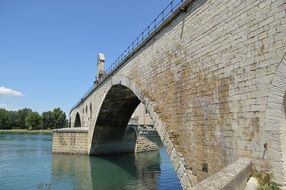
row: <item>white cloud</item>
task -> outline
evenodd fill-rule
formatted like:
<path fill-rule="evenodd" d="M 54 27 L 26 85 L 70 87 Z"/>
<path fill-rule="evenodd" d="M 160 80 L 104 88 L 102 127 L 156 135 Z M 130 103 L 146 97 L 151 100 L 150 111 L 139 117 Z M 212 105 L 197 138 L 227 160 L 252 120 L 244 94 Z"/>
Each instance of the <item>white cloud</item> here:
<path fill-rule="evenodd" d="M 9 88 L 3 87 L 5 86 L 0 86 L 0 97 L 1 95 L 4 96 L 23 96 L 23 93 L 20 92 Z"/>

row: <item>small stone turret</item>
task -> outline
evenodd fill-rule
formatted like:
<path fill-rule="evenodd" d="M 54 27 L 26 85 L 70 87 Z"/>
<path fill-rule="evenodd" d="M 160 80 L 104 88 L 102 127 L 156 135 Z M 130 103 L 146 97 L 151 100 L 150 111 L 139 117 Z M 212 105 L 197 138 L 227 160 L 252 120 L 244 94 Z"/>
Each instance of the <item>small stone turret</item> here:
<path fill-rule="evenodd" d="M 103 53 L 99 53 L 98 55 L 97 64 L 97 70 L 96 81 L 99 81 L 97 82 L 101 81 L 105 74 L 105 57 Z"/>

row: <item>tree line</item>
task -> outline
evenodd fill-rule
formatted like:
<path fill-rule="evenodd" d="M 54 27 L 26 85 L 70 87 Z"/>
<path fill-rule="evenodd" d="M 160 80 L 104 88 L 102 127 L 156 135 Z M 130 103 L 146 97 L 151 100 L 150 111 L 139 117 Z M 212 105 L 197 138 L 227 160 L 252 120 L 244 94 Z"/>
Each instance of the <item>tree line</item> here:
<path fill-rule="evenodd" d="M 9 111 L 3 108 L 0 108 L 0 129 L 27 129 L 31 130 L 48 129 L 55 129 L 60 128 L 67 127 L 67 124 L 66 115 L 60 108 L 56 108 L 51 111 L 43 112 L 41 115 L 37 112 L 35 112 L 28 108 L 26 108 L 16 111 Z"/>

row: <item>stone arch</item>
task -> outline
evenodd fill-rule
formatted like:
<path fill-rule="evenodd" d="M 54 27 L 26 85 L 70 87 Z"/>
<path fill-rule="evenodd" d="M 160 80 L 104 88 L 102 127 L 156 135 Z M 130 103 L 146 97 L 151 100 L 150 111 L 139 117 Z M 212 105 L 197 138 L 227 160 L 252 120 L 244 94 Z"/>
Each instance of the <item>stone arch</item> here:
<path fill-rule="evenodd" d="M 112 86 L 108 92 L 100 109 L 97 119 L 92 140 L 91 148 L 90 153 L 96 155 L 130 152 L 129 148 L 125 150 L 121 143 L 129 120 L 132 114 L 140 102 L 136 95 L 126 87 L 119 84 L 117 84 Z"/>
<path fill-rule="evenodd" d="M 139 132 L 138 131 L 138 126 L 128 125 L 124 133 L 125 134 L 131 134 L 131 133 L 135 135 L 136 138 L 136 140 Z"/>
<path fill-rule="evenodd" d="M 277 69 L 276 75 L 274 77 L 270 85 L 269 90 L 269 95 L 267 99 L 266 112 L 266 126 L 264 132 L 264 139 L 266 141 L 261 143 L 267 143 L 267 159 L 271 166 L 272 171 L 273 175 L 273 181 L 279 184 L 286 186 L 286 120 L 285 116 L 286 102 L 286 61 L 284 56 Z"/>
<path fill-rule="evenodd" d="M 77 113 L 75 118 L 74 127 L 81 127 L 81 120 L 80 115 L 81 114 Z"/>
<path fill-rule="evenodd" d="M 116 146 L 120 140 L 122 138 L 129 120 L 132 114 L 140 102 L 144 104 L 150 116 L 154 120 L 154 125 L 164 145 L 172 163 L 184 189 L 187 189 L 193 186 L 196 182 L 196 178 L 192 174 L 191 169 L 186 165 L 185 160 L 180 153 L 176 150 L 162 121 L 159 116 L 154 110 L 153 103 L 149 100 L 135 83 L 131 81 L 128 77 L 124 76 L 113 76 L 110 82 L 106 83 L 107 87 L 107 92 L 103 98 L 101 103 L 101 107 L 98 112 L 95 124 L 90 130 L 90 137 L 89 153 L 90 155 L 97 154 L 106 154 L 110 151 L 105 151 L 106 148 L 113 151 L 113 153 L 121 149 Z M 109 112 L 111 114 L 110 110 L 108 110 L 108 104 L 116 108 L 112 110 L 117 112 L 121 118 L 117 115 L 116 118 L 120 118 L 120 126 L 118 126 L 118 121 L 114 120 L 109 117 L 102 115 Z M 119 97 L 122 105 L 118 106 L 118 101 L 113 102 L 111 97 Z M 117 126 L 108 125 L 108 121 L 109 122 Z M 97 140 L 96 138 L 102 138 L 101 140 Z M 108 133 L 113 130 L 112 134 Z M 126 115 L 122 115 L 122 113 L 126 113 Z M 124 99 L 122 97 L 126 97 L 129 97 Z M 104 138 L 100 137 L 102 134 Z M 121 92 L 125 95 L 122 96 Z M 124 110 L 124 106 L 126 107 Z M 115 147 L 117 148 L 110 148 Z"/>
<path fill-rule="evenodd" d="M 92 102 L 90 102 L 89 107 L 90 119 L 92 119 L 92 113 L 93 115 L 92 110 L 93 112 L 92 106 Z"/>
<path fill-rule="evenodd" d="M 122 139 L 121 143 L 124 148 L 124 149 L 128 150 L 125 152 L 134 152 L 135 148 L 136 148 L 136 144 L 138 133 L 137 134 L 138 130 L 133 126 L 128 126 L 125 131 Z"/>

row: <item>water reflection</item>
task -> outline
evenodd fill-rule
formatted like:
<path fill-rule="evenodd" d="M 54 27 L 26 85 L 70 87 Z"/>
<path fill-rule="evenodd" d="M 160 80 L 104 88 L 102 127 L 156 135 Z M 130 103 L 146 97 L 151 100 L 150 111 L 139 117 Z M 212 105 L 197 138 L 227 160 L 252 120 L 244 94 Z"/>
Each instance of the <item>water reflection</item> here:
<path fill-rule="evenodd" d="M 162 146 L 159 152 L 152 152 L 134 155 L 121 155 L 109 157 L 93 157 L 74 155 L 61 155 L 51 154 L 51 135 L 27 135 L 1 134 L 0 139 L 0 189 L 7 190 L 29 189 L 46 190 L 61 190 L 65 189 L 72 190 L 88 190 L 93 189 L 100 190 L 133 189 L 137 190 L 144 189 L 173 190 L 182 189 L 175 172 L 171 165 L 170 161 L 166 152 Z"/>
<path fill-rule="evenodd" d="M 90 168 L 91 170 L 89 158 L 88 156 L 74 155 L 59 155 L 55 154 L 53 155 L 52 156 L 52 180 L 51 184 L 53 185 L 53 189 L 92 189 L 92 182 L 90 174 Z"/>
<path fill-rule="evenodd" d="M 135 155 L 131 154 L 119 155 L 115 156 L 95 157 L 72 155 L 52 155 L 52 183 L 55 189 L 110 189 L 114 190 L 125 189 L 158 189 L 159 184 L 158 184 L 160 176 L 160 154 L 159 150 L 154 152 L 144 153 Z"/>

